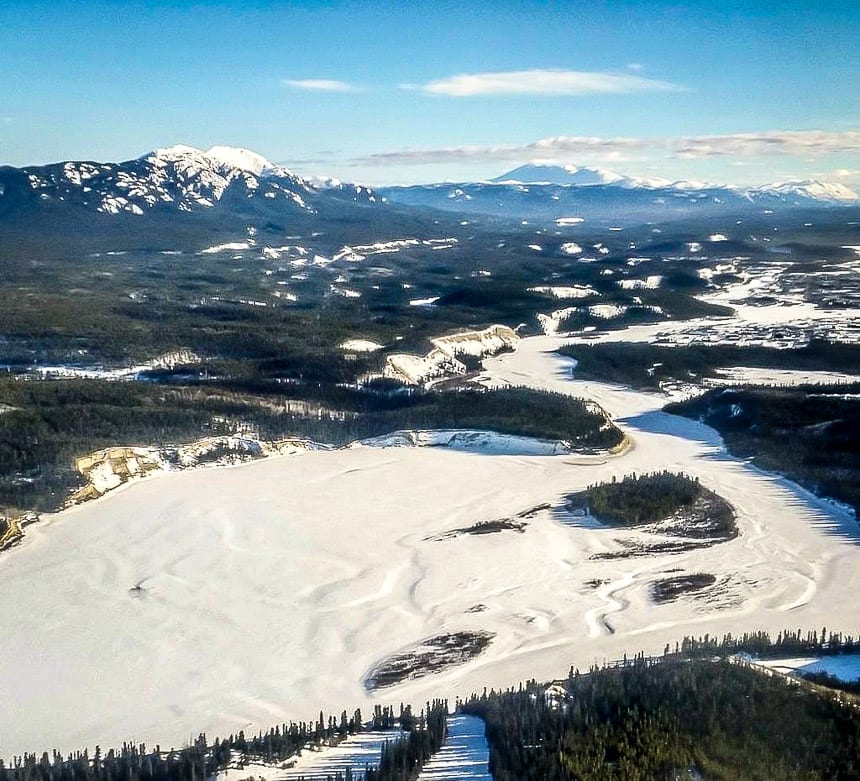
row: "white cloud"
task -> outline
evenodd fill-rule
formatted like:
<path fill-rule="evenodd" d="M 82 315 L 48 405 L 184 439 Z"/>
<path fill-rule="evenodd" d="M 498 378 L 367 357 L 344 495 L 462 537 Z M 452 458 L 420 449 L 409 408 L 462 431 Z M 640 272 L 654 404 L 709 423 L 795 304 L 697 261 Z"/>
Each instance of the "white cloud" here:
<path fill-rule="evenodd" d="M 824 172 L 816 173 L 815 177 L 823 180 L 860 185 L 860 169 L 838 168 L 834 170 Z"/>
<path fill-rule="evenodd" d="M 686 91 L 685 87 L 669 82 L 646 78 L 628 73 L 618 73 L 548 69 L 530 69 L 532 70 L 462 74 L 429 82 L 422 85 L 401 85 L 401 88 L 417 90 L 428 94 L 461 97 L 485 95 L 537 95 L 576 96 L 598 94 L 622 94 L 640 92 L 671 92 Z"/>
<path fill-rule="evenodd" d="M 339 92 L 352 92 L 359 91 L 357 87 L 344 81 L 327 79 L 283 79 L 281 84 L 291 88 L 310 91 Z"/>
<path fill-rule="evenodd" d="M 820 157 L 830 154 L 860 151 L 860 131 L 833 132 L 813 130 L 809 131 L 782 131 L 672 138 L 654 138 L 570 136 L 549 137 L 525 144 L 480 145 L 447 147 L 431 149 L 408 149 L 376 153 L 351 163 L 365 165 L 399 165 L 434 164 L 459 161 L 505 161 L 570 162 L 582 157 L 592 161 L 612 162 L 646 156 L 665 158 L 688 159 L 717 157 L 754 158 L 769 155 L 792 157 Z"/>

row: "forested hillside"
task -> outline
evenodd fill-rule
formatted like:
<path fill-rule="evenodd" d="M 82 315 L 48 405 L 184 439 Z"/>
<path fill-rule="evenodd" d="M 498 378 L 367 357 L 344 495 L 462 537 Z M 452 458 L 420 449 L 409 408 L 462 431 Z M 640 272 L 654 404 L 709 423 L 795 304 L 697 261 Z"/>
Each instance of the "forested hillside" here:
<path fill-rule="evenodd" d="M 486 719 L 491 771 L 496 781 L 654 781 L 666 779 L 696 778 L 711 781 L 812 781 L 816 779 L 855 779 L 860 777 L 860 715 L 854 708 L 729 661 L 650 661 L 639 659 L 629 666 L 594 670 L 584 675 L 573 673 L 568 680 L 550 690 L 533 682 L 507 693 L 486 693 L 465 703 L 462 710 Z"/>

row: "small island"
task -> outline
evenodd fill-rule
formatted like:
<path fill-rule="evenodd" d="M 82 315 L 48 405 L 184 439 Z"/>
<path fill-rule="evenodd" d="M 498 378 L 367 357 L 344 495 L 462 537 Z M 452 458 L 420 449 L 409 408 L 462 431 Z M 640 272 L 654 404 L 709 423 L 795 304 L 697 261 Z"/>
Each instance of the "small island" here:
<path fill-rule="evenodd" d="M 738 534 L 733 508 L 726 500 L 701 485 L 698 479 L 685 474 L 663 471 L 641 475 L 631 474 L 619 480 L 589 486 L 585 491 L 568 495 L 568 506 L 573 511 L 586 512 L 605 525 L 617 527 L 639 527 L 659 524 L 659 532 L 683 537 L 730 539 Z"/>

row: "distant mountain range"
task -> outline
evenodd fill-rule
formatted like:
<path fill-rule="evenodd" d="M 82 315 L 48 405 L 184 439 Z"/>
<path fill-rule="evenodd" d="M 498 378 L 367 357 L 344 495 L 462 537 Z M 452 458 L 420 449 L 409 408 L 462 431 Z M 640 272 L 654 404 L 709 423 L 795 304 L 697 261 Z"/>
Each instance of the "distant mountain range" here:
<path fill-rule="evenodd" d="M 283 233 L 299 230 L 318 230 L 327 223 L 337 232 L 353 231 L 358 224 L 367 226 L 360 237 L 374 238 L 370 224 L 385 219 L 391 228 L 399 220 L 425 221 L 433 217 L 427 210 L 514 220 L 554 221 L 561 225 L 587 221 L 612 225 L 674 220 L 692 216 L 741 215 L 793 208 L 822 208 L 858 203 L 858 195 L 842 185 L 809 181 L 778 183 L 770 186 L 746 189 L 695 182 L 634 178 L 599 169 L 570 166 L 523 165 L 488 182 L 452 184 L 448 183 L 374 189 L 333 179 L 303 178 L 249 150 L 217 145 L 205 151 L 184 145 L 157 149 L 135 159 L 117 163 L 71 161 L 20 168 L 0 166 L 0 239 L 13 236 L 20 241 L 49 234 L 62 239 L 75 235 L 88 236 L 119 230 L 137 232 L 148 241 L 160 231 L 244 231 L 251 227 Z"/>
<path fill-rule="evenodd" d="M 522 166 L 486 182 L 444 183 L 380 189 L 380 193 L 393 202 L 420 207 L 471 214 L 569 224 L 587 221 L 608 224 L 627 224 L 698 217 L 758 214 L 795 208 L 804 209 L 859 205 L 860 196 L 843 185 L 813 181 L 785 181 L 762 187 L 746 188 L 692 181 L 675 181 L 659 178 L 635 178 L 596 168 L 529 164 Z"/>
<path fill-rule="evenodd" d="M 791 180 L 753 188 L 742 188 L 733 186 L 713 184 L 690 180 L 673 180 L 659 177 L 641 178 L 627 176 L 603 169 L 587 167 L 527 164 L 492 179 L 491 182 L 501 184 L 552 184 L 570 186 L 590 186 L 603 185 L 634 189 L 660 190 L 667 189 L 691 191 L 704 190 L 725 190 L 748 195 L 753 198 L 768 195 L 790 196 L 834 203 L 850 203 L 860 200 L 860 195 L 840 183 L 829 183 L 816 180 Z"/>

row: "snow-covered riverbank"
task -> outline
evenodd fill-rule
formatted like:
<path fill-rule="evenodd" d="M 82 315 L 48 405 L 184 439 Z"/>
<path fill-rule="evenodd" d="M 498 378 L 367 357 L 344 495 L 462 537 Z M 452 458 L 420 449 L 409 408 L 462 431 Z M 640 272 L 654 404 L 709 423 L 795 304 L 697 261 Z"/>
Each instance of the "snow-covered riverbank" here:
<path fill-rule="evenodd" d="M 657 654 L 684 635 L 804 626 L 854 630 L 860 622 L 858 527 L 849 513 L 726 455 L 717 433 L 699 423 L 660 412 L 666 397 L 569 377 L 571 362 L 553 353 L 563 338 L 538 337 L 521 340 L 516 352 L 486 360 L 485 382 L 542 388 L 592 399 L 605 408 L 631 438 L 634 446 L 621 456 L 490 455 L 439 448 L 352 448 L 261 460 L 232 468 L 171 473 L 130 486 L 100 501 L 75 507 L 32 527 L 22 547 L 0 558 L 0 619 L 4 627 L 0 753 L 136 741 L 178 746 L 203 730 L 212 736 L 360 706 L 459 695 L 532 677 L 547 679 L 638 649 Z M 735 505 L 741 534 L 736 540 L 680 553 L 606 559 L 603 555 L 648 539 L 646 532 L 589 528 L 564 513 L 564 495 L 598 481 L 663 468 L 687 471 Z M 368 695 L 361 682 L 377 661 L 434 635 L 460 631 L 493 632 L 490 648 L 463 666 Z M 703 596 L 655 606 L 648 585 L 668 573 L 714 573 L 717 585 Z M 528 517 L 525 531 L 437 539 L 445 531 L 522 513 L 546 504 Z"/>

